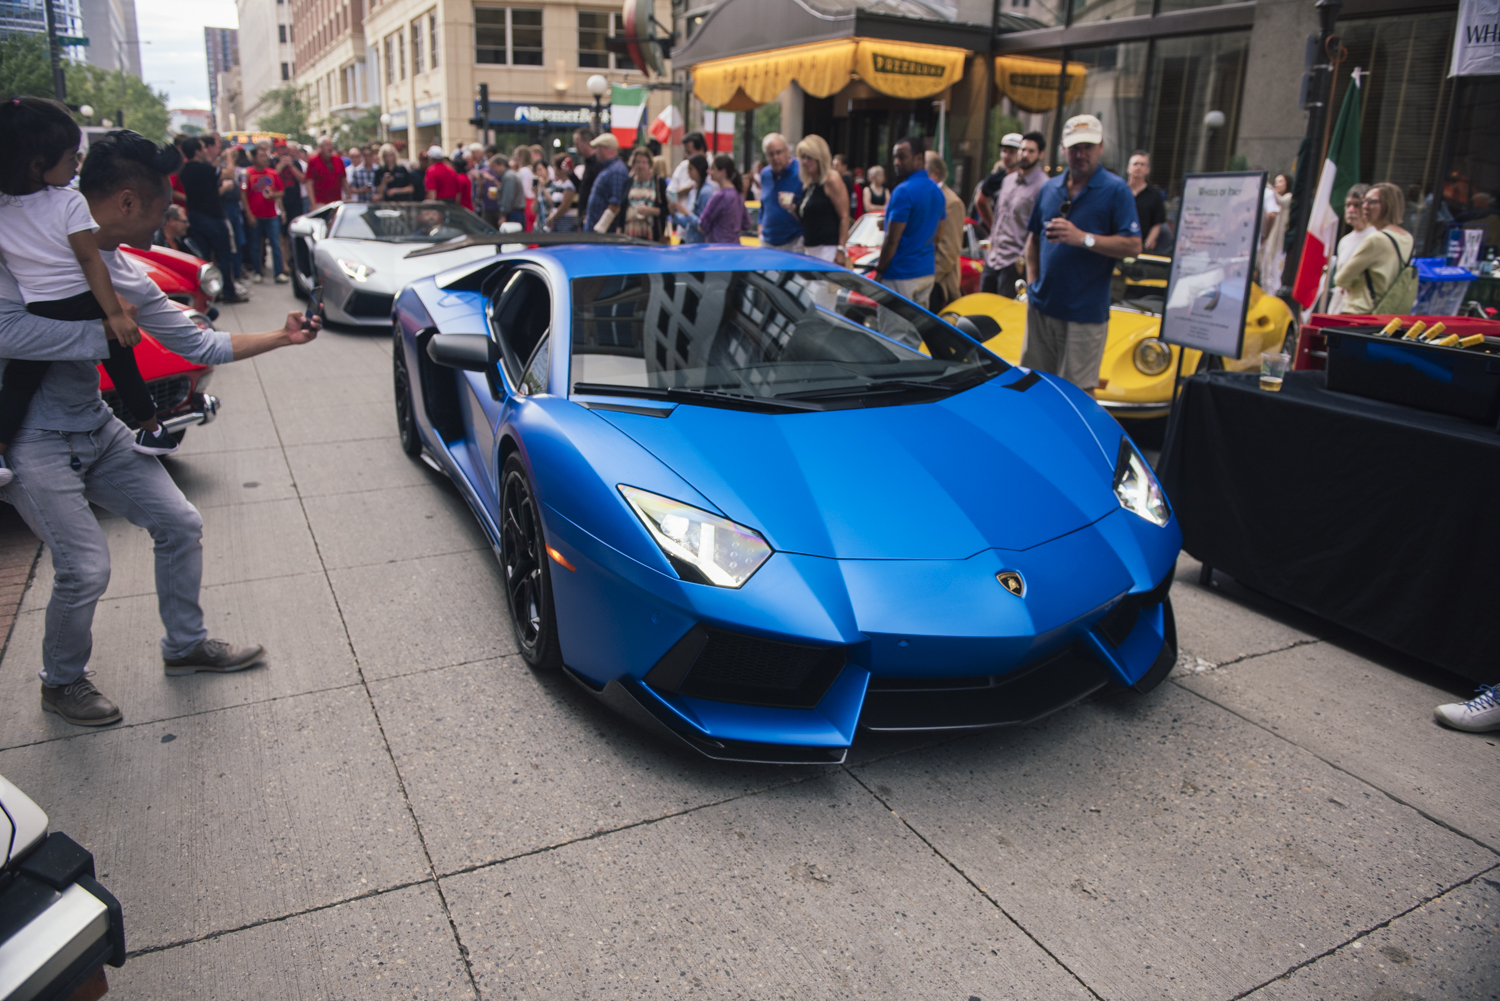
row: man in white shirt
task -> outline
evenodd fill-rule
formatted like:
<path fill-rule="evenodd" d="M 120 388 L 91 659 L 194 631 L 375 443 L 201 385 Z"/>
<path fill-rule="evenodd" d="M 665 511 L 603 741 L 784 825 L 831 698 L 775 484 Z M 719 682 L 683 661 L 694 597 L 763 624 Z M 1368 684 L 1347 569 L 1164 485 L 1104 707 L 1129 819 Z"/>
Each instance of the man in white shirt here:
<path fill-rule="evenodd" d="M 677 165 L 669 179 L 667 186 L 668 201 L 681 201 L 681 193 L 693 186 L 688 170 L 688 162 L 694 155 L 707 154 L 706 139 L 700 131 L 686 134 L 683 139 L 684 153 L 683 159 Z M 713 182 L 707 182 L 712 186 Z"/>
<path fill-rule="evenodd" d="M 27 359 L 52 362 L 7 456 L 16 478 L 1 492 L 53 554 L 54 581 L 46 613 L 41 675 L 41 707 L 76 725 L 101 726 L 121 720 L 120 709 L 95 687 L 88 676 L 94 609 L 110 578 L 108 546 L 90 504 L 96 504 L 150 531 L 155 542 L 157 603 L 166 633 L 161 645 L 167 675 L 236 671 L 263 661 L 263 647 L 237 647 L 207 636 L 199 597 L 202 569 L 202 520 L 156 458 L 132 450 L 130 433 L 101 399 L 96 361 L 108 355 L 103 326 L 97 321 L 54 321 L 27 313 L 12 275 L 0 267 L 0 359 Z M 314 339 L 320 322 L 314 317 L 305 330 L 301 313 L 291 313 L 282 329 L 258 334 L 237 334 L 201 329 L 159 291 L 133 257 L 115 252 L 121 244 L 141 245 L 161 226 L 171 195 L 156 145 L 134 132 L 118 131 L 92 143 L 78 183 L 98 227 L 97 240 L 115 288 L 133 308 L 137 325 L 170 349 L 199 364 L 221 364 Z"/>

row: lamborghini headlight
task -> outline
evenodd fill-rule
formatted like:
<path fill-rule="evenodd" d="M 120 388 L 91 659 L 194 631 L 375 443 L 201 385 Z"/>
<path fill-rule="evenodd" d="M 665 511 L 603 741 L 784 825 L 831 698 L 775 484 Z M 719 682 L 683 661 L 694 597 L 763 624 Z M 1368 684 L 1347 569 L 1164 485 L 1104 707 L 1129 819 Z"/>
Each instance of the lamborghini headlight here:
<path fill-rule="evenodd" d="M 336 259 L 337 265 L 346 276 L 357 282 L 363 283 L 367 281 L 369 277 L 375 273 L 374 269 L 359 261 L 343 259 Z"/>
<path fill-rule="evenodd" d="M 1122 435 L 1114 477 L 1114 491 L 1122 507 L 1159 526 L 1165 526 L 1171 516 L 1165 495 L 1151 470 L 1127 437 Z"/>
<path fill-rule="evenodd" d="M 219 268 L 213 264 L 206 263 L 199 266 L 197 275 L 201 290 L 206 297 L 211 299 L 219 295 L 224 287 L 223 277 Z"/>
<path fill-rule="evenodd" d="M 742 586 L 771 555 L 772 550 L 757 532 L 704 510 L 637 488 L 621 484 L 618 488 L 679 575 L 685 581 L 734 588 Z"/>
<path fill-rule="evenodd" d="M 1138 370 L 1149 376 L 1159 376 L 1170 367 L 1172 358 L 1171 349 L 1154 337 L 1149 337 L 1138 343 L 1133 353 L 1133 361 Z"/>

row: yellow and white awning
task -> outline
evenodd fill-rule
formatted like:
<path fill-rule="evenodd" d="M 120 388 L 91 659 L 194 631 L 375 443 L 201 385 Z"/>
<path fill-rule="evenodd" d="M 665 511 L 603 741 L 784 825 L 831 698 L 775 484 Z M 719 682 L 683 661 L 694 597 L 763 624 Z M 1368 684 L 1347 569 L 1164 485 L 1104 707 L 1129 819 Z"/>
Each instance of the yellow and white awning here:
<path fill-rule="evenodd" d="M 774 100 L 793 81 L 810 95 L 821 99 L 837 93 L 856 78 L 883 94 L 898 98 L 917 99 L 938 94 L 962 78 L 967 50 L 951 47 L 855 38 L 809 44 L 703 62 L 693 67 L 695 95 L 708 107 L 724 110 L 749 110 Z"/>

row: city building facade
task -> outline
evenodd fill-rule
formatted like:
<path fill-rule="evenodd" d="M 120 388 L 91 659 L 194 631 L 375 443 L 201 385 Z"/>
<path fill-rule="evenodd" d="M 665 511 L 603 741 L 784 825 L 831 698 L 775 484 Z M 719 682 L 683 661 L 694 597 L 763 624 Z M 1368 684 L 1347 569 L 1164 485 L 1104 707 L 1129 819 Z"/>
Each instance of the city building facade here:
<path fill-rule="evenodd" d="M 340 120 L 358 115 L 375 101 L 366 67 L 367 57 L 364 26 L 366 12 L 364 0 L 291 0 L 290 39 L 293 48 L 294 81 L 306 94 L 311 106 L 311 123 L 315 132 L 331 129 Z"/>
<path fill-rule="evenodd" d="M 122 70 L 130 75 L 141 76 L 140 48 L 134 0 L 79 0 L 83 35 L 89 39 L 89 45 L 85 49 L 87 62 L 108 71 Z"/>
<path fill-rule="evenodd" d="M 237 128 L 254 129 L 260 116 L 275 111 L 275 103 L 262 100 L 268 92 L 291 85 L 296 77 L 295 39 L 292 11 L 293 5 L 285 0 L 236 0 L 242 44 L 240 72 L 242 115 Z"/>
<path fill-rule="evenodd" d="M 416 151 L 437 143 L 447 148 L 481 139 L 481 129 L 470 121 L 477 117 L 478 86 L 487 83 L 491 102 L 487 138 L 503 148 L 536 143 L 551 151 L 570 147 L 572 130 L 591 122 L 593 99 L 585 83 L 591 75 L 603 75 L 610 83 L 640 85 L 648 82 L 625 55 L 609 51 L 606 40 L 623 34 L 621 4 L 546 0 L 380 0 L 372 4 L 365 26 L 376 84 L 373 94 L 390 117 L 389 138 Z M 650 92 L 641 128 L 671 101 L 670 90 Z M 663 24 L 671 22 L 671 0 L 657 0 L 656 16 Z"/>
<path fill-rule="evenodd" d="M 44 0 L 0 0 L 0 41 L 15 35 L 46 34 Z M 55 30 L 58 35 L 76 37 L 85 36 L 81 0 L 52 0 Z M 85 46 L 66 46 L 61 50 L 64 57 L 77 61 L 86 60 L 88 55 Z"/>
<path fill-rule="evenodd" d="M 223 130 L 229 127 L 228 122 L 219 122 L 215 114 L 219 105 L 219 77 L 239 65 L 238 29 L 218 27 L 204 27 L 211 112 L 211 128 Z"/>

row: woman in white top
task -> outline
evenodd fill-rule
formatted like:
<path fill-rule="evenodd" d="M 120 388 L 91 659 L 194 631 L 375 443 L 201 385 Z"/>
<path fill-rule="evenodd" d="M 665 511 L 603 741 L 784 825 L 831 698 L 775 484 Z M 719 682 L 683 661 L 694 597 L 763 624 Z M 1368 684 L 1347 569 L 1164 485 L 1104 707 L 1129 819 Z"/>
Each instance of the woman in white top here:
<path fill-rule="evenodd" d="M 1348 260 L 1364 239 L 1375 232 L 1366 219 L 1363 210 L 1363 199 L 1371 186 L 1359 182 L 1347 191 L 1344 207 L 1344 220 L 1352 229 L 1338 241 L 1333 267 L 1335 274 L 1339 265 Z M 1347 305 L 1347 293 L 1343 289 L 1334 287 L 1325 312 L 1335 314 L 1344 312 Z"/>
<path fill-rule="evenodd" d="M 1259 259 L 1260 284 L 1263 289 L 1274 294 L 1282 282 L 1285 259 L 1284 245 L 1292 198 L 1288 175 L 1277 173 L 1264 199 L 1265 221 L 1263 228 L 1263 239 Z"/>
<path fill-rule="evenodd" d="M 550 209 L 544 226 L 547 230 L 553 232 L 576 232 L 578 228 L 577 190 L 571 172 L 571 159 L 566 152 L 554 154 L 553 179 L 549 182 L 547 190 Z"/>
<path fill-rule="evenodd" d="M 513 164 L 525 196 L 525 212 L 526 226 L 528 230 L 534 228 L 536 216 L 536 175 L 532 168 L 532 152 L 529 146 L 518 146 L 514 153 Z"/>
<path fill-rule="evenodd" d="M 1396 222 L 1404 218 L 1405 199 L 1400 189 L 1390 182 L 1382 182 L 1373 186 L 1364 196 L 1363 212 L 1372 232 L 1339 267 L 1335 277 L 1335 285 L 1348 294 L 1344 312 L 1352 314 L 1369 314 L 1411 257 L 1414 238 Z"/>

